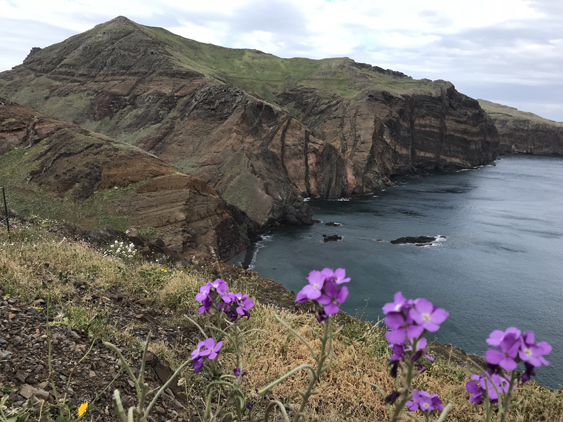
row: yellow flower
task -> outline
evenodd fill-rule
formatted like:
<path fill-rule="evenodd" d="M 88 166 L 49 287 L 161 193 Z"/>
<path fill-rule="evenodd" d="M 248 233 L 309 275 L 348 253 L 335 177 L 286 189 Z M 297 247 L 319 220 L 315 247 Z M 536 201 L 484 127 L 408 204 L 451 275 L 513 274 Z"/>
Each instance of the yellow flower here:
<path fill-rule="evenodd" d="M 88 402 L 81 404 L 78 410 L 78 416 L 81 417 L 86 411 L 88 406 Z"/>
<path fill-rule="evenodd" d="M 164 270 L 164 272 L 167 272 L 167 270 Z"/>

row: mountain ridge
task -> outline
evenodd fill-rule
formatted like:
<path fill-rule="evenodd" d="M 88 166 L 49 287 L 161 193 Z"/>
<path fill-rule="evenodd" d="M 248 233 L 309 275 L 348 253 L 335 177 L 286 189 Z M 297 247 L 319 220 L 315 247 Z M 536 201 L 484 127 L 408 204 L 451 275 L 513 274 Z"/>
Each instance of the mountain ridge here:
<path fill-rule="evenodd" d="M 36 51 L 21 65 L 0 74 L 0 95 L 121 141 L 138 146 L 193 176 L 200 177 L 212 185 L 227 202 L 242 209 L 261 226 L 280 223 L 312 224 L 311 211 L 302 198 L 311 196 L 329 199 L 372 193 L 390 185 L 390 176 L 423 170 L 467 168 L 491 162 L 496 156 L 498 137 L 496 129 L 477 101 L 459 93 L 451 83 L 443 81 L 415 80 L 405 75 L 342 58 L 316 60 L 299 58 L 283 59 L 254 50 L 228 49 L 183 38 L 163 29 L 144 26 L 119 17 L 52 46 Z"/>

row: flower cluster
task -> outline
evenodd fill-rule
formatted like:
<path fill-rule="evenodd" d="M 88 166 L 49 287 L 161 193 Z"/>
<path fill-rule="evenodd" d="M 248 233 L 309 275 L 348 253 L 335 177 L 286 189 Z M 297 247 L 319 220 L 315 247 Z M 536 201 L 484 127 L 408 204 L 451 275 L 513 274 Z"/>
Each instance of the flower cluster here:
<path fill-rule="evenodd" d="M 415 390 L 413 392 L 411 400 L 407 401 L 405 405 L 406 405 L 409 410 L 413 412 L 419 409 L 423 412 L 430 412 L 436 410 L 443 410 L 444 406 L 442 405 L 442 401 L 439 399 L 437 394 L 430 395 L 428 392 Z"/>
<path fill-rule="evenodd" d="M 515 327 L 509 327 L 505 331 L 497 330 L 492 332 L 486 342 L 495 348 L 487 350 L 485 356 L 487 363 L 486 374 L 471 376 L 472 380 L 466 384 L 466 389 L 470 395 L 469 401 L 480 405 L 488 394 L 488 400 L 492 403 L 497 403 L 499 399 L 498 394 L 505 394 L 509 392 L 511 377 L 505 371 L 511 372 L 515 370 L 520 362 L 524 362 L 525 372 L 518 378 L 523 382 L 528 381 L 535 373 L 535 367 L 546 366 L 550 364 L 543 356 L 551 353 L 552 347 L 546 342 L 535 343 L 535 337 L 533 331 L 523 333 Z M 512 389 L 517 389 L 515 384 Z M 513 382 L 519 380 L 515 378 Z"/>
<path fill-rule="evenodd" d="M 499 367 L 507 371 L 515 370 L 519 362 L 524 362 L 526 368 L 526 372 L 523 376 L 522 380 L 527 382 L 534 373 L 534 368 L 543 365 L 549 365 L 549 363 L 543 356 L 550 353 L 552 349 L 550 345 L 546 342 L 535 343 L 535 337 L 533 332 L 527 332 L 523 334 L 516 327 L 510 327 L 504 331 L 497 330 L 492 332 L 486 342 L 496 348 L 487 350 L 485 356 L 487 361 L 489 373 L 499 373 Z"/>
<path fill-rule="evenodd" d="M 217 357 L 218 353 L 217 353 L 221 348 L 223 343 L 221 341 L 216 344 L 214 338 L 208 338 L 205 340 L 199 342 L 196 349 L 191 353 L 195 373 L 198 372 L 202 369 L 204 361 L 206 357 L 211 360 L 213 360 Z"/>
<path fill-rule="evenodd" d="M 406 300 L 400 292 L 396 292 L 393 303 L 388 303 L 383 307 L 383 311 L 386 316 L 385 321 L 386 325 L 392 330 L 386 333 L 387 340 L 392 344 L 397 344 L 414 343 L 415 339 L 421 338 L 426 331 L 431 332 L 436 332 L 441 324 L 450 314 L 443 309 L 435 307 L 431 302 L 426 299 Z"/>
<path fill-rule="evenodd" d="M 497 392 L 503 394 L 508 392 L 509 388 L 509 382 L 507 379 L 495 374 L 488 376 L 486 374 L 480 375 L 473 374 L 471 378 L 473 381 L 466 382 L 466 389 L 470 394 L 469 400 L 473 403 L 478 404 L 482 403 L 483 399 L 486 395 L 488 389 L 488 396 L 491 403 L 498 403 L 498 396 Z M 515 389 L 516 385 L 512 388 Z"/>
<path fill-rule="evenodd" d="M 217 303 L 217 309 L 225 313 L 230 320 L 234 322 L 240 317 L 245 316 L 250 319 L 249 311 L 254 305 L 254 301 L 244 294 L 228 292 L 228 284 L 223 280 L 217 279 L 213 282 L 208 282 L 200 288 L 199 293 L 195 296 L 195 300 L 202 303 L 199 309 L 199 313 L 203 314 L 211 310 L 214 303 Z"/>
<path fill-rule="evenodd" d="M 133 243 L 131 243 L 128 245 L 122 241 L 118 242 L 117 240 L 112 244 L 110 244 L 104 254 L 104 256 L 109 256 L 123 260 L 131 259 L 136 256 L 137 252 Z"/>
<path fill-rule="evenodd" d="M 297 294 L 296 302 L 303 303 L 309 300 L 315 301 L 324 307 L 317 312 L 317 319 L 320 323 L 325 320 L 330 316 L 338 313 L 340 305 L 345 301 L 348 295 L 348 290 L 346 286 L 341 286 L 341 284 L 349 282 L 351 278 L 346 278 L 344 269 L 339 268 L 334 271 L 328 268 L 326 268 L 321 271 L 312 270 L 307 278 L 309 283 Z"/>

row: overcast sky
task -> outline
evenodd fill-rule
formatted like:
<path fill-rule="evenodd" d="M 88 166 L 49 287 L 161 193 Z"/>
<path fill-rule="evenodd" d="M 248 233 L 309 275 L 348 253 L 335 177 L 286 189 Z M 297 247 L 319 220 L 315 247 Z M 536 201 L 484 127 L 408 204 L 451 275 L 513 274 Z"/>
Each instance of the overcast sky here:
<path fill-rule="evenodd" d="M 347 56 L 357 61 L 399 71 L 416 78 L 442 79 L 451 81 L 459 91 L 475 98 L 481 98 L 518 108 L 557 121 L 563 121 L 563 0 L 256 0 L 169 0 L 159 1 L 99 0 L 0 0 L 0 72 L 23 62 L 32 46 L 45 47 L 120 15 L 145 25 L 163 27 L 175 33 L 195 40 L 229 47 L 254 48 L 286 58 L 295 57 L 322 58 Z"/>

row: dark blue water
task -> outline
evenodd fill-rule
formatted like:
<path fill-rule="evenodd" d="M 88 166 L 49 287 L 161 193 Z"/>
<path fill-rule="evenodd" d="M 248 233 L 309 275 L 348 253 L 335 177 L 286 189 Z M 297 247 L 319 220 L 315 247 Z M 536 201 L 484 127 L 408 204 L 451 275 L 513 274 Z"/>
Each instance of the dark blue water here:
<path fill-rule="evenodd" d="M 450 317 L 436 334 L 437 341 L 452 344 L 472 353 L 483 354 L 487 348 L 485 341 L 491 331 L 515 326 L 524 331 L 533 330 L 537 341 L 547 340 L 554 348 L 547 358 L 552 364 L 537 371 L 539 383 L 555 388 L 563 383 L 563 159 L 521 156 L 504 158 L 492 166 L 462 172 L 399 180 L 397 185 L 372 197 L 343 201 L 310 201 L 317 219 L 343 223 L 339 228 L 319 224 L 309 227 L 286 227 L 276 230 L 269 239 L 261 242 L 253 268 L 262 276 L 274 279 L 295 292 L 300 291 L 310 270 L 343 267 L 352 279 L 349 298 L 342 308 L 353 315 L 367 303 L 366 318 L 374 320 L 383 317 L 381 307 L 392 299 L 395 292 L 400 291 L 408 298 L 424 297 L 450 312 Z M 389 244 L 399 236 L 442 235 L 447 239 L 429 247 Z M 322 234 L 343 236 L 343 241 L 323 243 Z"/>

